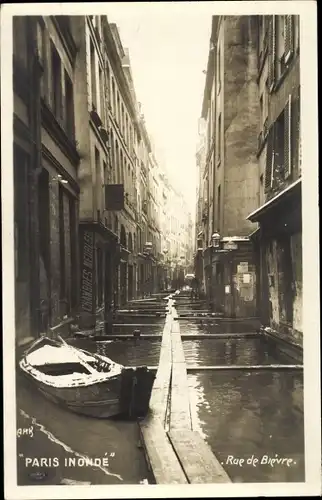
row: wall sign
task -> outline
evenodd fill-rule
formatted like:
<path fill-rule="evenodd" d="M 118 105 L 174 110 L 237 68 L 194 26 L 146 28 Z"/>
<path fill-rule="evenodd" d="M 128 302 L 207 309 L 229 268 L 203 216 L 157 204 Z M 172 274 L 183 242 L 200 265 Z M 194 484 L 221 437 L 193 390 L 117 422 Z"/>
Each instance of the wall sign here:
<path fill-rule="evenodd" d="M 227 241 L 229 242 L 224 242 L 223 247 L 226 250 L 237 250 L 238 248 L 238 246 L 236 242 L 232 241 Z"/>
<path fill-rule="evenodd" d="M 94 281 L 94 235 L 92 231 L 84 230 L 82 237 L 81 272 L 81 307 L 84 312 L 92 313 L 95 312 L 95 304 Z"/>
<path fill-rule="evenodd" d="M 237 267 L 237 273 L 241 273 L 240 274 L 244 273 L 248 273 L 248 262 L 240 262 L 238 266 Z"/>

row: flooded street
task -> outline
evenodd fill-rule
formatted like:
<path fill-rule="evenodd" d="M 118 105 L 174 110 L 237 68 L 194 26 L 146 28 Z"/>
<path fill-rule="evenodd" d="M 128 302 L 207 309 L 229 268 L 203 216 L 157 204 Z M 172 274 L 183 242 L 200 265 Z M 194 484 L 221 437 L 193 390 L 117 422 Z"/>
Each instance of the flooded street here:
<path fill-rule="evenodd" d="M 303 386 L 302 375 L 298 372 L 280 372 L 271 370 L 258 372 L 236 371 L 219 372 L 213 371 L 188 374 L 189 387 L 194 424 L 201 433 L 234 482 L 304 482 L 304 442 L 303 419 L 303 402 L 302 398 Z M 264 455 L 272 458 L 285 457 L 294 460 L 290 466 L 277 464 L 273 467 L 269 465 L 259 464 Z M 228 460 L 229 455 L 245 461 L 243 465 L 231 465 Z M 259 460 L 256 466 L 245 463 L 252 455 Z"/>
<path fill-rule="evenodd" d="M 139 438 L 137 423 L 112 419 L 99 420 L 75 414 L 62 408 L 41 396 L 35 389 L 19 378 L 17 396 L 17 429 L 28 429 L 32 428 L 33 436 L 25 435 L 17 437 L 18 466 L 18 484 L 23 485 L 44 484 L 48 485 L 85 483 L 90 484 L 138 484 L 144 479 L 148 478 L 148 471 L 142 450 L 138 448 Z M 99 466 L 86 465 L 86 459 L 99 459 Z M 48 462 L 41 463 L 40 460 L 48 458 Z"/>
<path fill-rule="evenodd" d="M 192 423 L 194 430 L 198 430 L 220 462 L 233 482 L 269 482 L 304 481 L 303 392 L 302 370 L 283 369 L 269 367 L 278 364 L 287 365 L 294 364 L 294 360 L 279 352 L 275 344 L 256 333 L 256 329 L 251 322 L 229 322 L 212 320 L 214 324 L 200 323 L 199 319 L 179 321 L 187 372 Z M 22 435 L 17 438 L 18 448 L 18 475 L 20 484 L 33 484 L 36 480 L 42 484 L 138 484 L 146 479 L 151 483 L 153 479 L 148 471 L 143 451 L 139 446 L 139 432 L 137 423 L 114 419 L 100 420 L 83 417 L 69 412 L 46 400 L 19 378 L 18 391 L 18 428 L 32 428 L 34 436 Z M 106 356 L 114 361 L 127 366 L 158 366 L 164 319 L 148 317 L 149 322 L 143 324 L 134 317 L 123 317 L 124 324 L 118 323 L 115 328 L 115 335 L 126 336 L 122 339 L 98 341 L 75 338 L 70 340 L 70 345 Z M 135 328 L 143 334 L 156 335 L 156 338 L 132 338 Z M 262 365 L 261 369 L 222 369 L 231 365 L 247 367 Z M 85 466 L 86 461 L 97 458 L 101 460 L 98 466 Z M 42 457 L 52 460 L 41 465 L 37 460 Z M 198 335 L 193 340 L 186 337 L 192 334 Z M 215 334 L 227 334 L 221 338 Z M 284 459 L 284 463 L 279 463 L 277 459 Z"/>
<path fill-rule="evenodd" d="M 223 322 L 219 325 L 199 324 L 195 321 L 181 321 L 180 322 L 181 335 L 214 333 L 214 339 L 182 340 L 187 365 L 189 390 L 193 427 L 199 431 L 229 475 L 233 482 L 304 482 L 304 427 L 303 404 L 303 376 L 301 371 L 270 369 L 271 364 L 294 364 L 293 360 L 279 351 L 275 344 L 258 335 L 252 338 L 246 337 L 216 338 L 216 333 L 232 333 L 255 332 L 250 322 Z M 267 370 L 213 370 L 188 372 L 192 366 L 267 365 Z M 268 463 L 272 459 L 285 458 L 284 463 Z"/>
<path fill-rule="evenodd" d="M 107 341 L 93 342 L 95 341 L 76 341 L 72 342 L 73 346 L 106 356 L 118 363 L 128 366 L 139 366 L 145 364 L 149 366 L 157 366 L 158 364 L 160 352 L 161 340 L 138 339 L 128 338 L 123 340 Z"/>
<path fill-rule="evenodd" d="M 288 364 L 292 362 L 286 357 L 276 353 L 276 348 L 267 342 L 262 338 L 227 338 L 191 340 L 183 340 L 183 345 L 187 366 L 192 365 L 208 366 L 225 365 L 252 365 L 275 364 L 277 363 Z"/>

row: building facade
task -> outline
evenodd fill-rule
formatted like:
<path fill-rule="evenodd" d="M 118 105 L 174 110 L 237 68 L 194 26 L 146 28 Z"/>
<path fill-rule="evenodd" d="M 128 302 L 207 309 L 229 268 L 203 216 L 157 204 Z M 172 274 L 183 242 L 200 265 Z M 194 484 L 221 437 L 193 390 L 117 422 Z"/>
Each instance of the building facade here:
<path fill-rule="evenodd" d="M 197 157 L 197 165 L 199 177 L 196 213 L 196 237 L 195 269 L 202 279 L 201 263 L 203 258 L 203 278 L 207 295 L 214 307 L 228 315 L 243 316 L 259 316 L 263 326 L 272 333 L 297 345 L 302 345 L 302 253 L 301 186 L 300 95 L 300 68 L 299 17 L 283 15 L 279 16 L 218 16 L 213 19 L 202 115 L 205 124 Z"/>
<path fill-rule="evenodd" d="M 254 229 L 253 225 L 247 218 L 250 211 L 258 206 L 259 186 L 257 151 L 257 134 L 259 119 L 259 104 L 257 78 L 257 54 L 256 21 L 253 16 L 213 16 L 211 36 L 203 104 L 201 117 L 205 123 L 205 149 L 203 153 L 201 195 L 202 203 L 201 212 L 202 228 L 199 232 L 199 249 L 202 242 L 205 291 L 211 306 L 217 311 L 233 317 L 248 317 L 255 316 L 257 312 L 256 295 L 256 263 L 252 245 L 249 236 Z"/>
<path fill-rule="evenodd" d="M 260 126 L 258 130 L 258 149 L 260 188 L 260 202 L 258 208 L 248 215 L 248 219 L 259 224 L 258 230 L 253 234 L 254 246 L 258 252 L 259 268 L 259 277 L 260 315 L 262 324 L 284 338 L 296 344 L 302 344 L 302 233 L 301 200 L 301 151 L 300 128 L 300 65 L 299 16 L 258 16 L 258 83 L 260 95 Z"/>
<path fill-rule="evenodd" d="M 75 92 L 75 72 L 77 52 L 69 21 L 59 16 L 13 17 L 14 120 L 14 193 L 16 300 L 16 340 L 21 343 L 69 320 L 77 311 L 79 296 L 78 218 L 79 190 L 77 177 L 80 159 L 76 144 L 74 96 Z"/>
<path fill-rule="evenodd" d="M 174 191 L 165 177 L 156 157 L 135 92 L 128 50 L 124 49 L 116 25 L 109 22 L 107 16 L 25 16 L 13 18 L 13 31 L 14 169 L 15 296 L 17 343 L 23 343 L 53 328 L 60 329 L 75 322 L 82 329 L 104 328 L 107 333 L 112 332 L 113 312 L 128 301 L 158 292 L 166 286 L 165 254 L 167 237 L 163 233 L 166 229 L 168 209 L 177 210 L 170 201 Z M 172 226 L 170 251 L 176 246 L 178 255 L 188 249 L 180 247 L 182 237 Z M 168 189 L 168 198 L 163 198 Z"/>

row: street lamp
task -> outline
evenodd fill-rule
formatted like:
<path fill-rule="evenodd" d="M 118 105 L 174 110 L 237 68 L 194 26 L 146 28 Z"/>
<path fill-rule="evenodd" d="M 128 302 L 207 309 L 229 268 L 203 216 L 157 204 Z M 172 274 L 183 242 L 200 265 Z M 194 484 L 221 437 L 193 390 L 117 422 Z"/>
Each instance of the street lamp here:
<path fill-rule="evenodd" d="M 220 244 L 220 234 L 217 232 L 216 232 L 212 234 L 211 239 L 211 244 L 212 248 L 219 248 Z"/>

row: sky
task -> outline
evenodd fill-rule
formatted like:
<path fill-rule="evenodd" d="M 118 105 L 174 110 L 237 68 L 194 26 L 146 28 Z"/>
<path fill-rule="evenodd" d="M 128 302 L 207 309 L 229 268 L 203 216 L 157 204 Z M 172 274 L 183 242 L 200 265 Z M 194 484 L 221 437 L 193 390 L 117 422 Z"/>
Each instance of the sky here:
<path fill-rule="evenodd" d="M 175 187 L 181 191 L 187 201 L 190 211 L 194 216 L 197 172 L 196 167 L 196 149 L 198 141 L 198 121 L 200 117 L 205 80 L 204 71 L 207 67 L 212 11 L 208 4 L 204 4 L 202 9 L 198 3 L 186 3 L 179 5 L 175 3 L 142 3 L 136 2 L 131 4 L 127 3 L 110 3 L 107 7 L 108 20 L 117 24 L 123 46 L 129 49 L 130 60 L 137 100 L 142 103 L 142 110 L 145 117 L 146 126 L 156 148 L 156 156 L 158 161 L 166 170 Z"/>

